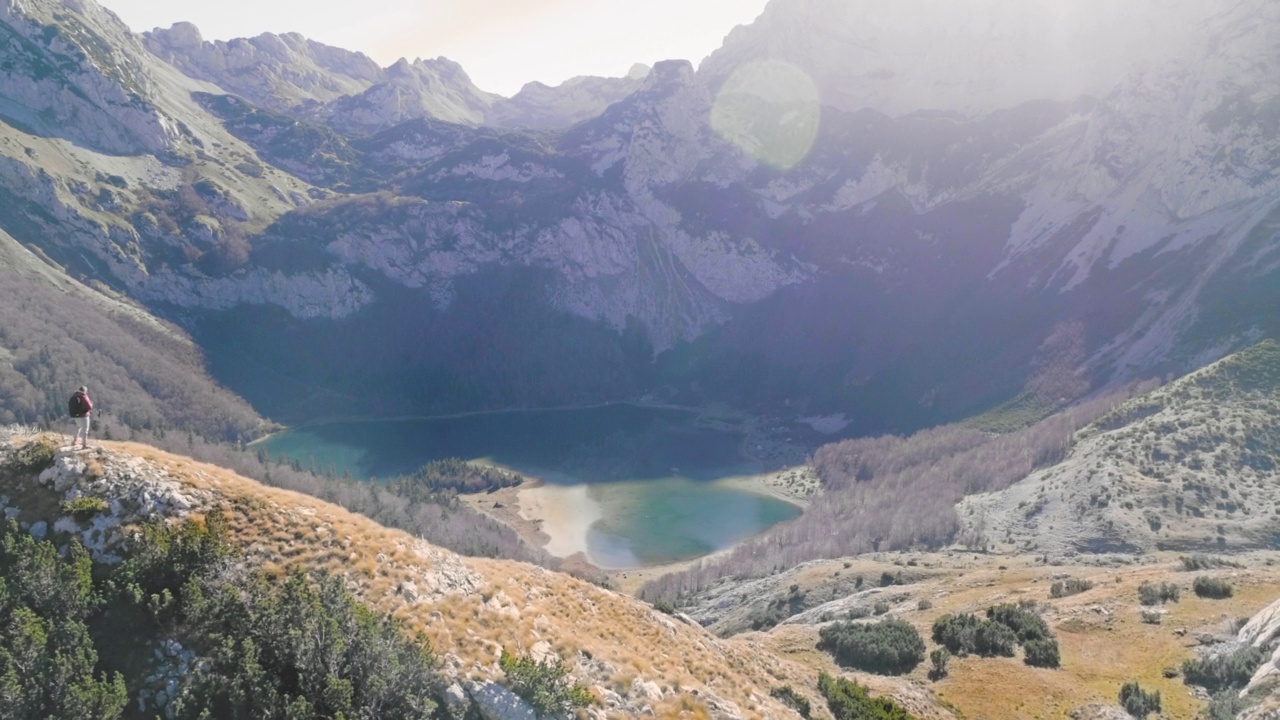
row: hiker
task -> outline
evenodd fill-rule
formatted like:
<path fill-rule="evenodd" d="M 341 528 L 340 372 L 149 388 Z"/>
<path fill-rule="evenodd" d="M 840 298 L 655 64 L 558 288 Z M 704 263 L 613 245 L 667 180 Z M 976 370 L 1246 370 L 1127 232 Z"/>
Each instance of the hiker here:
<path fill-rule="evenodd" d="M 76 441 L 83 437 L 83 446 L 86 450 L 90 427 L 90 418 L 93 407 L 92 402 L 88 396 L 87 387 L 82 386 L 71 397 L 68 404 L 69 414 L 75 421 L 77 432 L 71 444 L 72 448 L 76 446 Z"/>

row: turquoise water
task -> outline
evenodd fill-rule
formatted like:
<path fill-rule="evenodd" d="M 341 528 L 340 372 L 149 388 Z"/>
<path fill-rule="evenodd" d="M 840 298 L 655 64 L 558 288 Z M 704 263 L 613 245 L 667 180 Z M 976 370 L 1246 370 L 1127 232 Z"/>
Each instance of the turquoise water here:
<path fill-rule="evenodd" d="M 621 569 L 658 565 L 700 557 L 731 546 L 780 522 L 796 517 L 801 511 L 795 506 L 766 496 L 716 484 L 677 476 L 663 479 L 612 484 L 593 488 L 592 495 L 604 512 L 604 518 L 593 526 L 588 536 L 589 555 L 592 562 L 604 569 Z"/>
<path fill-rule="evenodd" d="M 429 461 L 450 457 L 490 462 L 559 484 L 586 485 L 604 515 L 591 529 L 588 539 L 590 559 L 603 567 L 622 568 L 659 564 L 698 557 L 730 546 L 800 512 L 795 506 L 769 497 L 725 486 L 720 480 L 758 472 L 759 468 L 741 455 L 742 434 L 734 430 L 701 426 L 696 413 L 681 410 L 618 405 L 587 409 L 507 412 L 434 419 L 336 423 L 294 430 L 275 436 L 258 446 L 272 456 L 294 458 L 304 466 L 363 479 L 392 477 L 411 472 Z"/>

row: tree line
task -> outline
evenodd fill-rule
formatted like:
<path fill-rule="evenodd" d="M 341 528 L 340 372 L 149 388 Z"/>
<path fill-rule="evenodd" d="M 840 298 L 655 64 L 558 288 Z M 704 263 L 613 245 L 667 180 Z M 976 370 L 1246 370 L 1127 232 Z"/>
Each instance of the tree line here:
<path fill-rule="evenodd" d="M 17 268 L 0 280 L 0 424 L 22 423 L 60 429 L 67 421 L 67 399 L 78 386 L 87 385 L 100 415 L 111 424 L 153 431 L 168 428 L 188 429 L 213 440 L 232 441 L 257 437 L 266 424 L 245 401 L 218 386 L 204 373 L 200 351 L 175 328 L 144 320 L 141 308 L 132 317 L 124 303 L 111 310 L 108 296 L 94 297 L 93 291 L 68 279 L 62 288 L 45 278 L 27 275 Z"/>

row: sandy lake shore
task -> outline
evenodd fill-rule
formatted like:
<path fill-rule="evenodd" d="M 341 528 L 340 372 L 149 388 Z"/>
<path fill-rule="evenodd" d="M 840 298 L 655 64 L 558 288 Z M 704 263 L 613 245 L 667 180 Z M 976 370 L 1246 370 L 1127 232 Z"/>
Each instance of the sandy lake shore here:
<path fill-rule="evenodd" d="M 589 495 L 589 487 L 584 485 L 568 486 L 542 484 L 521 489 L 517 494 L 518 514 L 540 528 L 543 534 L 549 538 L 543 549 L 555 557 L 566 558 L 581 552 L 589 558 L 588 537 L 591 527 L 604 516 L 602 509 Z"/>
<path fill-rule="evenodd" d="M 591 527 L 603 517 L 603 509 L 590 495 L 588 486 L 545 482 L 541 479 L 529 479 L 519 486 L 477 496 L 464 496 L 464 501 L 516 531 L 529 544 L 567 562 L 566 569 L 571 566 L 583 571 L 602 570 L 591 561 L 588 544 Z M 798 467 L 771 473 L 739 476 L 717 481 L 721 485 L 778 499 L 805 509 L 818 488 L 817 479 L 808 468 Z M 623 592 L 632 593 L 645 581 L 688 568 L 700 560 L 692 560 L 670 564 L 623 570 L 603 570 Z M 702 559 L 712 558 L 728 551 L 722 551 Z"/>

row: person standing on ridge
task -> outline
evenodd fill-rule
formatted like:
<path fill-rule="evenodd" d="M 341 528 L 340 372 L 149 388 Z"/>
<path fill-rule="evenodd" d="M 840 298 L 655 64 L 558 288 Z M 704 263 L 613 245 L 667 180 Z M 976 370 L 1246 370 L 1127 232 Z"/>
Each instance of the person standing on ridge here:
<path fill-rule="evenodd" d="M 77 440 L 83 438 L 82 445 L 86 450 L 90 427 L 90 418 L 93 407 L 92 402 L 88 396 L 87 387 L 82 386 L 71 397 L 68 404 L 69 413 L 75 422 L 77 431 L 71 445 L 74 449 Z"/>

